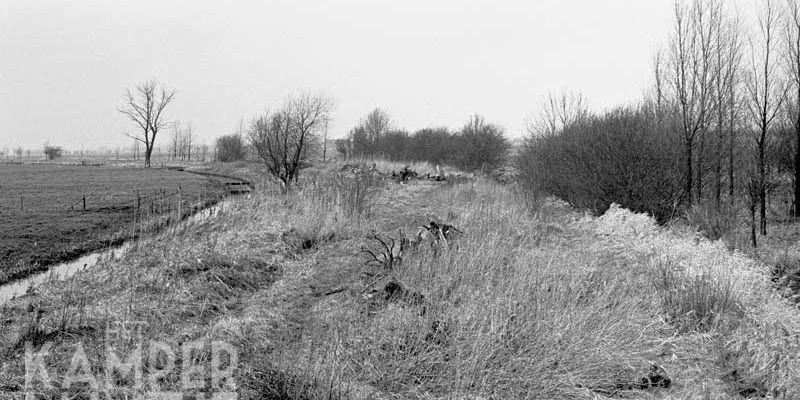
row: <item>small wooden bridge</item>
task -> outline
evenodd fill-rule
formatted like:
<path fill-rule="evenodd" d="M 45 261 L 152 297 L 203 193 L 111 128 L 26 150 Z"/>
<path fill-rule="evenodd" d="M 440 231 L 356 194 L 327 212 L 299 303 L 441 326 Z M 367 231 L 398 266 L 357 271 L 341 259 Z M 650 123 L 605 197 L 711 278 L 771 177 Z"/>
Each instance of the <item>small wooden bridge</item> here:
<path fill-rule="evenodd" d="M 252 189 L 251 185 L 247 182 L 241 181 L 234 182 L 225 182 L 225 186 L 228 194 L 246 194 L 251 193 Z"/>

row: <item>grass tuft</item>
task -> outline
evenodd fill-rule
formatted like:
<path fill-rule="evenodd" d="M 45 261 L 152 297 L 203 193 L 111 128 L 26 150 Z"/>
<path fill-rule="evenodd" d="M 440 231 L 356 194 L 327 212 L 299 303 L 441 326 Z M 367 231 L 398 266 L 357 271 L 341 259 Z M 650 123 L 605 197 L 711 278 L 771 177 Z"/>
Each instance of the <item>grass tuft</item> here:
<path fill-rule="evenodd" d="M 696 227 L 700 233 L 710 240 L 728 239 L 738 227 L 738 222 L 735 210 L 726 204 L 718 208 L 709 203 L 704 203 L 695 205 L 686 211 L 685 217 L 690 225 Z"/>
<path fill-rule="evenodd" d="M 715 277 L 708 271 L 695 275 L 689 275 L 679 270 L 672 263 L 659 263 L 654 269 L 653 284 L 661 300 L 665 315 L 670 323 L 677 327 L 680 332 L 706 332 L 717 329 L 722 324 L 732 324 L 740 318 L 741 308 L 736 301 L 733 284 L 728 277 Z"/>

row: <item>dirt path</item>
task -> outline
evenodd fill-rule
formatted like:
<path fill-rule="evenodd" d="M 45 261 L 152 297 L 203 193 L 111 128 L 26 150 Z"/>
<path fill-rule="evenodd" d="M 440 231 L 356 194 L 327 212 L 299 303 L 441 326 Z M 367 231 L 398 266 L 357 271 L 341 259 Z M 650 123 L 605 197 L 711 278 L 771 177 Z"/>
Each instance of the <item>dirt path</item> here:
<path fill-rule="evenodd" d="M 255 294 L 244 302 L 248 305 L 235 321 L 227 321 L 226 325 L 238 326 L 242 332 L 252 329 L 268 340 L 241 344 L 247 348 L 264 356 L 254 361 L 254 370 L 242 375 L 243 395 L 256 397 L 268 392 L 274 395 L 289 395 L 280 391 L 281 386 L 288 391 L 307 384 L 308 376 L 297 376 L 295 365 L 286 365 L 284 361 L 296 358 L 296 352 L 304 352 L 308 341 L 317 340 L 313 324 L 319 320 L 319 316 L 341 301 L 353 301 L 365 288 L 361 274 L 364 270 L 365 256 L 360 249 L 373 243 L 365 235 L 330 242 L 306 251 L 297 252 L 295 259 L 285 260 L 284 275 L 270 287 Z M 413 234 L 419 226 L 432 218 L 443 219 L 432 214 L 430 194 L 443 184 L 423 181 L 415 181 L 407 184 L 388 183 L 375 200 L 376 206 L 370 220 L 374 222 L 374 233 L 399 237 L 400 231 Z M 280 383 L 265 377 L 282 377 Z"/>

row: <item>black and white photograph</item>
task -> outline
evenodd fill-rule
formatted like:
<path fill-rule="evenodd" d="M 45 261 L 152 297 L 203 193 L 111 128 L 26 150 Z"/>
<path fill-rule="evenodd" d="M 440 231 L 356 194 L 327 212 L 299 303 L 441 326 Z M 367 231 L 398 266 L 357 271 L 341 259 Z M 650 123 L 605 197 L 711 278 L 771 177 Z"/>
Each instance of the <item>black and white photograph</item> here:
<path fill-rule="evenodd" d="M 0 0 L 0 400 L 252 400 L 520 400 L 800 400 L 800 0 L 240 0 Z"/>

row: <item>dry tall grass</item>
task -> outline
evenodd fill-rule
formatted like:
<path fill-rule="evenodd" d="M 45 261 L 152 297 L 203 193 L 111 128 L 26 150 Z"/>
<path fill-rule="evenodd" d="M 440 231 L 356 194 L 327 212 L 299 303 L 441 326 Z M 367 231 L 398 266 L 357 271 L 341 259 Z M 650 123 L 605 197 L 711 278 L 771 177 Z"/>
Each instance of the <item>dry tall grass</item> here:
<path fill-rule="evenodd" d="M 795 380 L 800 374 L 800 344 L 794 335 L 800 328 L 798 313 L 771 290 L 769 273 L 760 265 L 714 241 L 674 234 L 657 226 L 652 219 L 614 207 L 600 218 L 577 214 L 560 202 L 548 200 L 532 215 L 514 190 L 482 179 L 452 185 L 422 181 L 401 185 L 375 175 L 341 174 L 341 163 L 309 171 L 297 191 L 263 190 L 250 198 L 228 203 L 214 216 L 187 224 L 138 245 L 140 249 L 66 282 L 53 283 L 0 309 L 7 327 L 0 332 L 0 379 L 20 386 L 24 363 L 20 356 L 23 341 L 53 342 L 53 370 L 64 370 L 78 341 L 94 360 L 107 347 L 126 355 L 138 338 L 165 340 L 172 343 L 201 338 L 229 341 L 240 350 L 237 381 L 240 398 L 526 398 L 559 399 L 618 397 L 655 399 L 678 398 L 728 398 L 752 392 L 787 399 L 800 397 Z M 432 219 L 453 225 L 465 233 L 447 244 L 426 243 L 404 251 L 401 262 L 382 275 L 370 275 L 360 248 L 369 245 L 372 232 L 399 239 Z M 649 388 L 642 384 L 656 365 L 673 380 L 670 388 Z M 181 381 L 175 375 L 164 381 L 164 388 L 177 388 Z M 380 163 L 378 173 L 399 169 L 404 165 Z M 61 396 L 56 390 L 41 395 Z M 411 166 L 423 174 L 425 166 Z"/>
<path fill-rule="evenodd" d="M 357 290 L 317 304 L 301 340 L 293 345 L 280 362 L 285 373 L 311 376 L 337 387 L 346 387 L 346 382 L 359 382 L 362 396 L 394 394 L 406 397 L 443 397 L 467 394 L 501 398 L 573 398 L 633 390 L 647 373 L 656 354 L 659 334 L 667 326 L 654 317 L 658 313 L 646 282 L 646 266 L 609 258 L 601 247 L 580 247 L 578 241 L 564 237 L 581 237 L 585 232 L 572 226 L 572 214 L 562 214 L 546 223 L 525 217 L 526 211 L 510 193 L 494 184 L 482 182 L 434 191 L 427 201 L 435 205 L 431 211 L 459 227 L 467 234 L 447 249 L 425 248 L 407 255 L 402 265 L 392 272 L 393 278 L 426 297 L 423 304 L 390 303 L 367 307 Z M 639 267 L 635 282 L 629 275 Z M 551 210 L 564 206 L 552 203 Z"/>
<path fill-rule="evenodd" d="M 800 338 L 796 334 L 800 329 L 800 313 L 776 292 L 772 282 L 769 267 L 754 261 L 738 251 L 730 252 L 722 241 L 712 242 L 702 238 L 676 234 L 657 228 L 654 222 L 645 216 L 633 214 L 618 208 L 613 208 L 598 220 L 598 231 L 608 235 L 614 235 L 617 241 L 626 243 L 627 251 L 638 257 L 656 257 L 659 262 L 673 265 L 682 277 L 709 283 L 699 296 L 686 296 L 690 300 L 701 299 L 698 305 L 689 310 L 701 310 L 725 321 L 704 335 L 704 340 L 713 343 L 713 356 L 717 368 L 722 369 L 719 375 L 733 394 L 751 396 L 756 395 L 784 399 L 800 398 L 800 388 L 795 382 L 800 373 Z M 693 317 L 700 315 L 695 311 Z"/>

